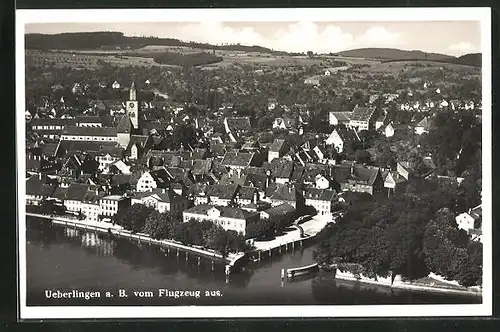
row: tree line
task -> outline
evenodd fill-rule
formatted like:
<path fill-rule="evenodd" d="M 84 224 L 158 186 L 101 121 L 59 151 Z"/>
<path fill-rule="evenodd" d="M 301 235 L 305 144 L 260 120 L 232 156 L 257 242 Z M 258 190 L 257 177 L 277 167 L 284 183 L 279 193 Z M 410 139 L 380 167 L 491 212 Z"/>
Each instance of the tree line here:
<path fill-rule="evenodd" d="M 349 205 L 345 216 L 334 225 L 323 230 L 319 235 L 318 246 L 313 255 L 317 262 L 324 265 L 354 263 L 362 266 L 362 273 L 370 277 L 380 276 L 386 277 L 392 274 L 401 274 L 405 279 L 414 280 L 427 276 L 431 272 L 439 274 L 450 280 L 456 280 L 463 286 L 481 285 L 482 263 L 482 244 L 471 240 L 466 232 L 457 228 L 454 216 L 460 208 L 461 190 L 457 183 L 434 180 L 416 179 L 408 181 L 405 188 L 388 199 L 381 197 L 373 197 L 366 195 Z"/>
<path fill-rule="evenodd" d="M 129 207 L 119 210 L 117 214 L 112 217 L 113 222 L 132 232 L 143 232 L 154 239 L 168 239 L 178 241 L 185 245 L 200 246 L 215 250 L 225 257 L 232 252 L 237 252 L 246 251 L 250 249 L 246 243 L 244 236 L 232 230 L 225 230 L 220 226 L 206 220 L 201 222 L 195 220 L 191 220 L 187 222 L 182 222 L 178 216 L 173 216 L 168 212 L 161 213 L 152 207 L 147 206 L 140 204 L 135 204 Z"/>

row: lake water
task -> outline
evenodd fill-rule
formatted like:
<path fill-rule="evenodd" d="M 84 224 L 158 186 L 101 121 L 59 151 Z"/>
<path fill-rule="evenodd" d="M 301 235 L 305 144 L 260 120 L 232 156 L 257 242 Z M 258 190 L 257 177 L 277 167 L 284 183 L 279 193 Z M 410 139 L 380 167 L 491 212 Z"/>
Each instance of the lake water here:
<path fill-rule="evenodd" d="M 425 304 L 480 303 L 480 298 L 467 296 L 403 291 L 353 282 L 336 280 L 328 272 L 319 272 L 315 275 L 291 282 L 281 282 L 281 269 L 303 266 L 313 263 L 311 247 L 277 255 L 263 263 L 251 262 L 245 270 L 234 274 L 226 280 L 223 263 L 215 263 L 213 272 L 211 260 L 202 257 L 198 266 L 198 257 L 189 255 L 188 259 L 182 251 L 178 258 L 175 251 L 165 252 L 155 245 L 142 244 L 126 239 L 111 239 L 106 235 L 68 228 L 30 217 L 27 226 L 27 305 L 221 305 L 294 305 L 317 304 L 343 305 L 358 304 L 370 305 L 377 304 Z M 87 300 L 81 299 L 46 299 L 45 290 L 73 291 L 101 291 L 101 297 Z M 200 290 L 202 295 L 198 298 L 193 296 L 177 298 L 158 296 L 159 289 L 183 291 Z M 154 297 L 142 298 L 134 296 L 134 291 L 153 291 Z M 127 293 L 128 297 L 118 297 L 120 288 Z M 104 297 L 106 291 L 112 292 L 113 298 Z"/>

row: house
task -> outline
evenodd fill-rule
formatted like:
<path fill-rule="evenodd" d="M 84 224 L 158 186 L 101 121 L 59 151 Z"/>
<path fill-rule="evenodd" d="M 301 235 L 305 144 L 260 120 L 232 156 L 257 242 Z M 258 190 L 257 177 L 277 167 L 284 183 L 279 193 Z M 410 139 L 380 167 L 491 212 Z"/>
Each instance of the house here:
<path fill-rule="evenodd" d="M 112 88 L 116 90 L 116 89 L 120 89 L 121 87 L 120 83 L 115 80 L 112 84 Z"/>
<path fill-rule="evenodd" d="M 389 197 L 391 193 L 394 193 L 399 184 L 404 182 L 408 180 L 396 171 L 389 171 L 384 173 L 383 172 L 382 176 L 384 180 L 384 186 L 387 190 L 388 196 Z"/>
<path fill-rule="evenodd" d="M 110 165 L 120 160 L 123 156 L 124 150 L 118 147 L 104 147 L 99 152 L 95 154 L 96 160 L 99 164 L 99 171 L 104 171 Z"/>
<path fill-rule="evenodd" d="M 72 118 L 71 119 L 53 118 L 34 118 L 30 123 L 31 128 L 33 132 L 44 138 L 51 139 L 59 139 L 64 128 L 68 126 L 76 126 L 76 119 Z"/>
<path fill-rule="evenodd" d="M 287 146 L 286 141 L 283 139 L 275 139 L 269 148 L 268 153 L 268 163 L 272 162 L 273 159 L 280 158 L 286 153 L 288 149 Z"/>
<path fill-rule="evenodd" d="M 274 120 L 272 128 L 276 130 L 292 130 L 296 126 L 296 122 L 295 119 L 285 116 L 283 117 L 279 117 Z"/>
<path fill-rule="evenodd" d="M 130 175 L 131 173 L 130 168 L 132 167 L 126 163 L 122 160 L 117 160 L 113 162 L 109 164 L 108 164 L 102 172 L 104 174 L 117 174 Z"/>
<path fill-rule="evenodd" d="M 355 141 L 360 141 L 358 134 L 354 130 L 348 129 L 334 129 L 332 133 L 328 137 L 325 141 L 326 145 L 335 147 L 338 153 L 342 153 L 345 149 L 347 143 Z"/>
<path fill-rule="evenodd" d="M 228 185 L 220 184 L 215 184 L 207 187 L 206 196 L 208 199 L 208 203 L 214 205 L 223 206 L 227 206 L 235 200 L 237 193 L 239 189 L 239 184 L 226 184 Z"/>
<path fill-rule="evenodd" d="M 293 221 L 295 215 L 296 209 L 291 205 L 287 203 L 282 203 L 284 204 L 277 205 L 264 210 L 260 212 L 260 219 L 264 220 L 268 220 L 271 222 L 277 223 L 283 220 Z"/>
<path fill-rule="evenodd" d="M 320 189 L 327 189 L 331 188 L 331 180 L 325 176 L 326 175 L 320 173 L 315 176 L 314 181 L 315 188 Z"/>
<path fill-rule="evenodd" d="M 363 107 L 357 106 L 350 112 L 329 112 L 329 119 L 330 125 L 336 126 L 342 124 L 350 128 L 358 130 L 358 131 L 374 129 L 375 121 L 374 117 L 375 109 L 374 107 Z"/>
<path fill-rule="evenodd" d="M 356 106 L 353 111 L 349 115 L 349 120 L 348 127 L 356 129 L 359 131 L 365 130 L 369 130 L 373 129 L 373 120 L 374 122 L 373 116 L 375 112 L 375 108 L 371 107 L 362 107 Z"/>
<path fill-rule="evenodd" d="M 294 162 L 283 158 L 277 158 L 272 160 L 270 164 L 266 166 L 268 171 L 269 171 L 268 175 L 272 177 L 276 183 L 280 184 L 284 184 L 290 182 L 294 169 Z"/>
<path fill-rule="evenodd" d="M 395 132 L 394 127 L 393 128 L 392 123 L 389 123 L 384 129 L 384 136 L 387 138 L 393 137 Z"/>
<path fill-rule="evenodd" d="M 342 124 L 347 126 L 350 120 L 349 113 L 350 112 L 330 112 L 329 115 L 329 124 L 333 126 L 335 126 L 342 125 Z"/>
<path fill-rule="evenodd" d="M 100 198 L 99 194 L 96 189 L 94 192 L 93 190 L 88 190 L 85 195 L 80 205 L 81 212 L 85 217 L 86 220 L 95 222 L 99 221 L 99 216 L 101 215 L 101 211 L 99 202 Z"/>
<path fill-rule="evenodd" d="M 460 214 L 455 218 L 457 225 L 459 229 L 463 229 L 465 231 L 470 235 L 477 236 L 478 234 L 477 230 L 481 230 L 482 212 L 482 205 L 477 206 L 477 207 L 470 209 L 466 212 Z"/>
<path fill-rule="evenodd" d="M 310 188 L 305 191 L 304 195 L 305 201 L 306 206 L 310 206 L 314 207 L 318 215 L 328 215 L 332 213 L 334 204 L 337 200 L 337 194 L 334 190 L 324 189 Z"/>
<path fill-rule="evenodd" d="M 246 211 L 240 208 L 230 207 L 217 207 L 210 205 L 204 204 L 195 206 L 183 212 L 183 218 L 184 222 L 188 222 L 191 220 L 195 220 L 199 222 L 206 220 L 210 221 L 215 224 L 220 226 L 226 230 L 233 230 L 245 236 L 247 226 L 251 223 L 258 221 L 259 217 L 258 213 Z"/>
<path fill-rule="evenodd" d="M 332 165 L 332 175 L 335 181 L 340 184 L 340 188 L 342 191 L 365 192 L 372 195 L 382 189 L 384 182 L 381 175 L 380 169 L 377 167 L 359 165 L 341 164 L 339 165 Z"/>
<path fill-rule="evenodd" d="M 148 172 L 144 172 L 140 177 L 137 182 L 137 191 L 141 192 L 152 191 L 153 189 L 160 188 L 164 189 L 168 188 L 171 179 L 167 172 L 164 168 L 160 168 L 160 169 L 153 171 Z"/>
<path fill-rule="evenodd" d="M 304 84 L 313 85 L 318 86 L 316 85 L 320 85 L 320 77 L 322 76 L 316 75 L 318 76 L 313 76 L 305 79 L 304 82 Z"/>
<path fill-rule="evenodd" d="M 63 203 L 67 211 L 77 213 L 81 212 L 81 205 L 86 195 L 89 190 L 89 185 L 85 184 L 74 183 L 70 185 L 67 189 L 66 195 L 65 195 Z"/>
<path fill-rule="evenodd" d="M 88 127 L 70 126 L 66 126 L 63 130 L 61 134 L 61 140 L 86 141 L 110 141 L 117 142 L 117 129 L 112 127 Z"/>
<path fill-rule="evenodd" d="M 56 187 L 55 185 L 46 184 L 42 179 L 42 175 L 41 174 L 37 175 L 34 175 L 26 180 L 26 205 L 39 205 L 42 200 L 52 197 Z"/>
<path fill-rule="evenodd" d="M 224 125 L 226 133 L 231 137 L 231 141 L 235 142 L 241 137 L 251 132 L 252 128 L 250 122 L 250 117 L 226 117 L 224 120 Z"/>
<path fill-rule="evenodd" d="M 137 135 L 131 135 L 129 143 L 125 152 L 129 157 L 129 159 L 134 160 L 140 159 L 153 145 L 153 140 L 151 136 Z"/>
<path fill-rule="evenodd" d="M 232 150 L 225 153 L 221 163 L 220 164 L 221 166 L 228 167 L 231 171 L 236 172 L 241 172 L 241 170 L 249 166 L 254 166 L 253 164 L 255 156 L 255 153 L 251 152 L 241 152 L 237 150 Z"/>
<path fill-rule="evenodd" d="M 120 195 L 110 195 L 100 198 L 99 203 L 101 211 L 101 216 L 106 217 L 111 217 L 117 214 L 118 211 L 131 206 L 131 200 L 129 197 L 125 197 Z"/>
<path fill-rule="evenodd" d="M 298 191 L 295 185 L 283 184 L 274 183 L 274 184 L 268 187 L 268 196 L 270 200 L 272 206 L 277 206 L 286 203 L 292 205 L 296 209 L 300 209 L 303 205 L 303 198 Z"/>
<path fill-rule="evenodd" d="M 425 133 L 428 133 L 431 128 L 431 120 L 427 117 L 418 122 L 417 124 L 414 129 L 414 130 L 417 135 L 421 135 Z"/>
<path fill-rule="evenodd" d="M 407 162 L 398 162 L 396 166 L 396 168 L 397 174 L 406 180 L 408 180 L 414 171 L 410 164 Z"/>
<path fill-rule="evenodd" d="M 256 204 L 258 202 L 259 198 L 259 191 L 257 188 L 249 186 L 240 186 L 238 189 L 235 199 L 235 203 L 239 204 L 241 206 L 252 204 Z"/>
<path fill-rule="evenodd" d="M 148 206 L 152 207 L 161 213 L 169 212 L 173 215 L 180 215 L 188 206 L 188 201 L 186 197 L 178 194 L 171 190 L 162 189 L 161 192 L 157 192 L 146 195 L 141 199 L 142 204 Z"/>
<path fill-rule="evenodd" d="M 385 118 L 386 120 L 386 116 L 385 114 L 380 116 L 376 119 L 375 124 L 375 130 L 377 130 L 383 126 L 384 124 Z"/>

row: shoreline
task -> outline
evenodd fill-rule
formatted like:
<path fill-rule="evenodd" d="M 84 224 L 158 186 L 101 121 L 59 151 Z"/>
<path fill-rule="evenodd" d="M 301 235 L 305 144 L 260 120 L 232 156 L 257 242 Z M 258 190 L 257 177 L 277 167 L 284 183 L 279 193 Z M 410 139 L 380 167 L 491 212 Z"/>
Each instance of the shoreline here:
<path fill-rule="evenodd" d="M 200 255 L 205 257 L 222 261 L 231 267 L 235 265 L 237 261 L 246 256 L 246 254 L 234 254 L 229 257 L 223 258 L 222 255 L 216 252 L 185 245 L 179 242 L 168 240 L 156 240 L 143 233 L 132 233 L 129 231 L 124 229 L 120 226 L 104 222 L 93 222 L 58 216 L 53 216 L 29 212 L 26 212 L 26 216 L 41 218 L 50 220 L 53 223 L 60 225 L 74 227 L 84 230 L 92 230 L 107 234 L 111 233 L 113 235 L 131 240 L 136 240 L 160 246 L 165 246 Z"/>
<path fill-rule="evenodd" d="M 348 272 L 338 272 L 328 271 L 321 267 L 322 271 L 329 273 L 336 279 L 340 280 L 356 282 L 378 286 L 391 289 L 430 293 L 451 294 L 474 297 L 482 297 L 482 290 L 476 290 L 463 287 L 463 289 L 452 288 L 446 287 L 432 286 L 416 282 L 412 282 L 396 280 L 391 284 L 390 281 L 385 280 L 385 281 L 376 280 L 369 278 L 363 276 L 359 278 Z"/>

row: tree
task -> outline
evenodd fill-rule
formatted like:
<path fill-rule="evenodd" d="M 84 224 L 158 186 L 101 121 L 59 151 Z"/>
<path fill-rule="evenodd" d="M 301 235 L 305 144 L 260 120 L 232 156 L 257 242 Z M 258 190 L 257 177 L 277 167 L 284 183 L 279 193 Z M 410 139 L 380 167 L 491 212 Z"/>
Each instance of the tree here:
<path fill-rule="evenodd" d="M 169 238 L 171 225 L 172 223 L 170 215 L 168 212 L 162 213 L 159 212 L 155 210 L 150 213 L 146 219 L 143 232 L 155 239 L 165 239 Z"/>
<path fill-rule="evenodd" d="M 312 51 L 307 51 L 307 55 L 309 58 L 313 58 L 314 54 Z"/>
<path fill-rule="evenodd" d="M 369 151 L 365 150 L 360 150 L 356 151 L 356 161 L 359 163 L 363 164 L 367 164 L 371 162 L 371 155 Z"/>
<path fill-rule="evenodd" d="M 253 223 L 248 224 L 246 230 L 245 235 L 246 233 L 246 238 L 265 239 L 270 239 L 274 236 L 276 229 L 277 225 L 270 220 L 261 219 Z"/>
<path fill-rule="evenodd" d="M 240 251 L 245 250 L 245 241 L 244 237 L 233 230 L 227 230 L 221 232 L 217 235 L 212 243 L 214 249 L 221 253 L 222 257 L 226 257 L 229 252 Z"/>
<path fill-rule="evenodd" d="M 123 209 L 118 210 L 117 214 L 113 216 L 113 221 L 117 224 L 132 232 L 139 232 L 143 230 L 146 220 L 149 215 L 154 209 L 150 207 L 140 204 L 135 204 L 131 206 Z"/>
<path fill-rule="evenodd" d="M 470 242 L 466 234 L 462 230 L 458 230 L 453 215 L 450 210 L 445 208 L 438 211 L 434 220 L 427 224 L 423 242 L 423 248 L 425 256 L 425 262 L 430 270 L 443 276 L 449 280 L 455 280 L 465 286 L 471 286 L 481 284 L 482 266 L 482 243 Z"/>

